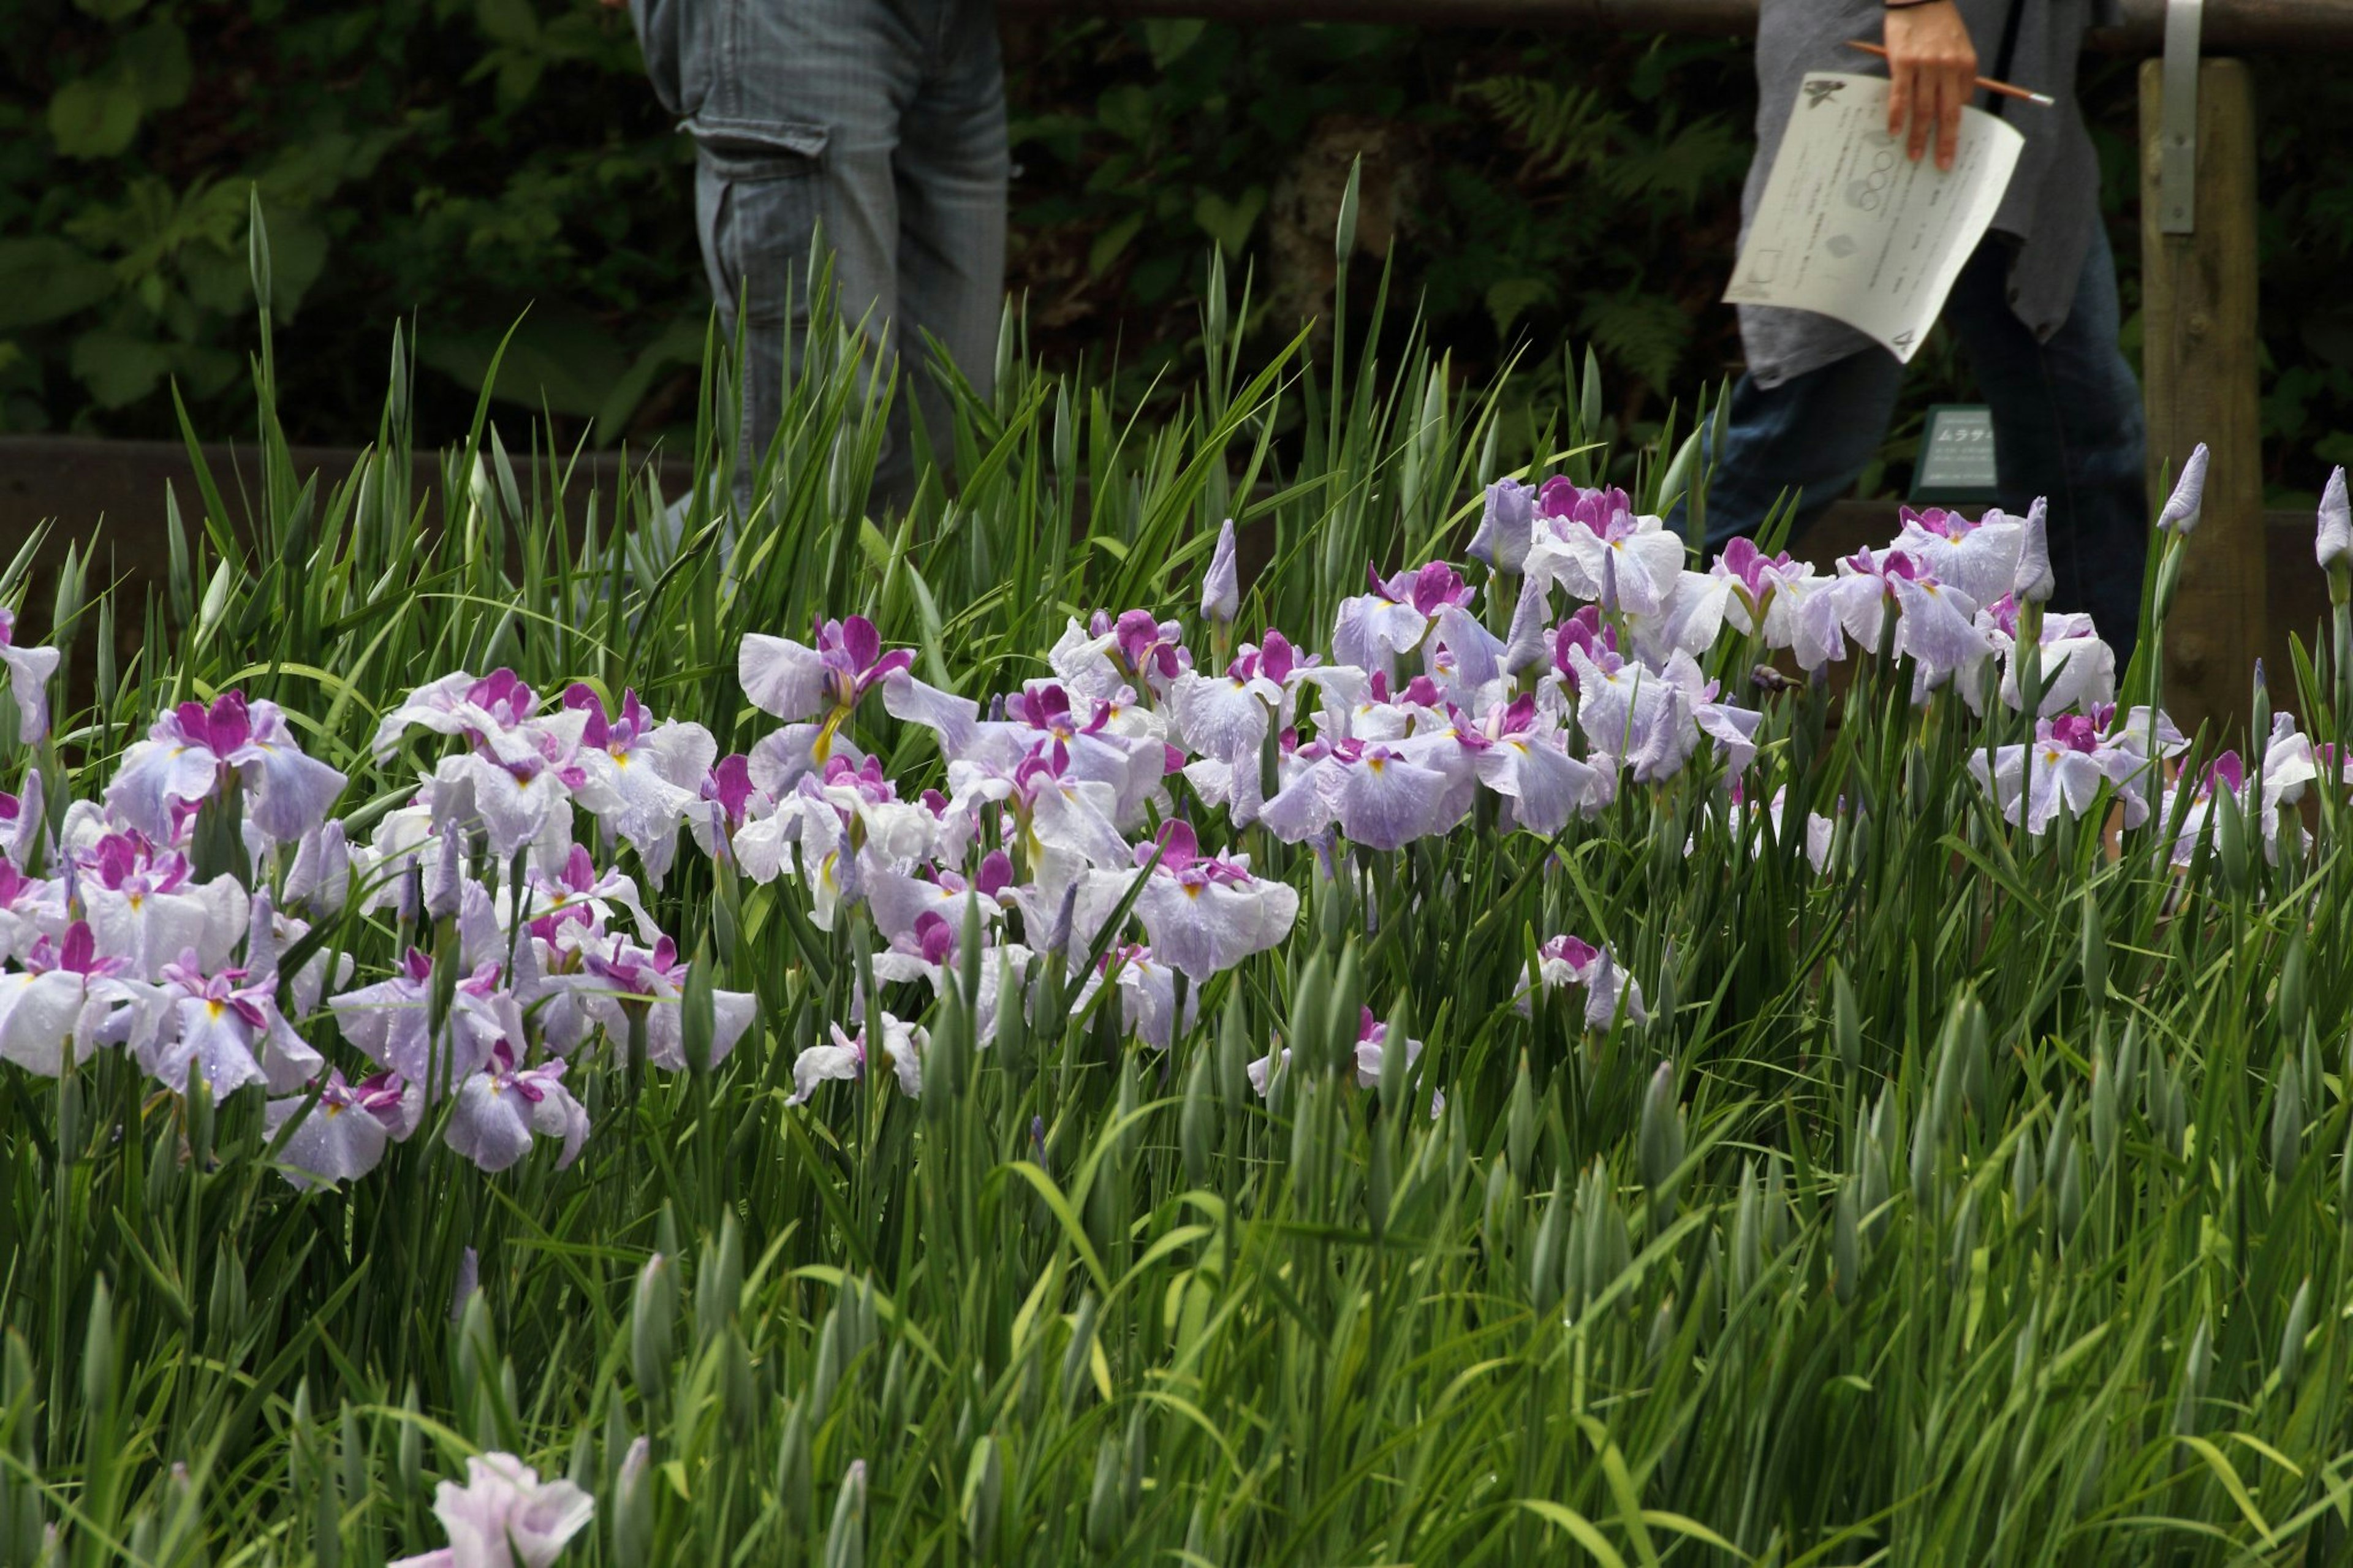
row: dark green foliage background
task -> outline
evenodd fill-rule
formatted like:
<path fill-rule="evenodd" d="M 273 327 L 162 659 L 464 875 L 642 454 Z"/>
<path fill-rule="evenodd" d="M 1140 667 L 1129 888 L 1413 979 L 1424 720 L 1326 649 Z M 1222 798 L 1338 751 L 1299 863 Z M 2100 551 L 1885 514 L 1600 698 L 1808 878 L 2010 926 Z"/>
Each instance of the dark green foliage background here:
<path fill-rule="evenodd" d="M 249 416 L 246 192 L 258 185 L 269 223 L 286 379 L 281 408 L 296 440 L 353 442 L 374 430 L 391 321 L 413 315 L 430 376 L 419 390 L 421 434 L 438 440 L 462 421 L 501 331 L 522 317 L 499 391 L 605 443 L 648 440 L 687 422 L 708 300 L 691 230 L 689 152 L 644 87 L 626 16 L 585 0 L 4 0 L 0 16 L 0 430 L 169 436 L 174 380 L 206 433 L 234 432 Z M 1419 306 L 1465 375 L 1518 359 L 1522 395 L 1539 405 L 1556 397 L 1563 342 L 1594 345 L 1612 369 L 1619 421 L 1637 430 L 1662 415 L 1666 398 L 1737 369 L 1738 342 L 1715 292 L 1728 264 L 1754 97 L 1745 51 L 1734 43 L 1395 29 L 1055 20 L 1007 25 L 1018 174 L 1012 281 L 1026 299 L 1033 346 L 1052 363 L 1091 358 L 1135 399 L 1197 351 L 1203 259 L 1213 246 L 1254 279 L 1261 331 L 1287 337 L 1329 266 L 1329 173 L 1368 143 L 1395 241 L 1391 301 Z M 2274 498 L 2315 491 L 2326 463 L 2353 459 L 2353 185 L 2331 166 L 2331 129 L 2353 112 L 2353 87 L 2327 60 L 2259 62 L 2264 128 L 2265 432 Z M 2137 302 L 2129 62 L 2093 64 L 2086 95 L 2102 149 L 2129 315 Z M 1930 351 L 1888 449 L 1895 458 L 1926 401 L 1968 393 L 1965 365 L 1942 343 Z M 1356 268 L 1368 306 L 1379 269 Z"/>

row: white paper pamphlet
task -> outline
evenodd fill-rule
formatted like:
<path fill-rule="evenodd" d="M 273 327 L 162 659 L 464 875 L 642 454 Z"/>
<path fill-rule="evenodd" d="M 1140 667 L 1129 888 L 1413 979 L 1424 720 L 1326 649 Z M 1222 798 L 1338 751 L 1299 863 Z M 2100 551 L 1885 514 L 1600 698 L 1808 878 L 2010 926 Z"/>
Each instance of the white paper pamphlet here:
<path fill-rule="evenodd" d="M 1940 172 L 1930 156 L 1909 160 L 1903 140 L 1886 134 L 1888 81 L 1877 77 L 1819 72 L 1807 75 L 1725 296 L 1726 302 L 1800 309 L 1830 316 L 1862 331 L 1906 363 L 1925 340 L 1962 268 L 1984 236 L 2002 200 L 2023 146 L 2024 137 L 1999 117 L 1964 108 L 1954 167 Z"/>

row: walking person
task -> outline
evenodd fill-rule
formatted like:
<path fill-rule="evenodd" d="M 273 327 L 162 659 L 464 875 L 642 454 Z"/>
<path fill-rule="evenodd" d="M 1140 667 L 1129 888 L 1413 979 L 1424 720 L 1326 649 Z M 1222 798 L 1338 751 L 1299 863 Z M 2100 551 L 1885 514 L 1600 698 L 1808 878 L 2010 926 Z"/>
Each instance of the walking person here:
<path fill-rule="evenodd" d="M 820 235 L 833 270 L 836 310 L 866 334 L 875 372 L 905 371 L 876 479 L 881 504 L 904 504 L 914 489 L 908 426 L 910 394 L 932 441 L 944 445 L 950 424 L 948 394 L 926 363 L 928 334 L 982 397 L 991 395 L 1003 299 L 1008 149 L 1003 76 L 994 0 L 628 0 L 656 93 L 696 143 L 695 211 L 701 248 L 723 325 L 733 334 L 741 300 L 746 348 L 743 500 L 748 500 L 748 474 L 777 428 L 786 367 L 798 362 L 809 326 L 810 256 Z"/>
<path fill-rule="evenodd" d="M 2047 496 L 2056 607 L 2087 612 L 2123 658 L 2134 640 L 2147 535 L 2145 430 L 2139 386 L 2118 345 L 2119 309 L 2114 261 L 2099 212 L 2099 169 L 2074 94 L 2078 56 L 2099 0 L 1761 0 L 1757 46 L 1759 148 L 1744 195 L 1744 227 L 1753 217 L 1805 73 L 1867 68 L 1849 41 L 1884 42 L 1891 81 L 1889 129 L 1909 154 L 1947 167 L 1979 73 L 2052 96 L 2055 107 L 1979 100 L 2024 135 L 2026 144 L 1990 231 L 1961 272 L 1942 317 L 1958 339 L 1992 412 L 2000 507 L 2013 513 Z M 1738 314 L 1748 368 L 1735 387 L 1725 443 L 1707 493 L 1711 544 L 1757 530 L 1784 490 L 1802 490 L 1796 522 L 1800 528 L 1850 490 L 1885 437 L 1904 368 L 1893 355 L 1848 325 L 1815 312 L 1742 305 Z"/>

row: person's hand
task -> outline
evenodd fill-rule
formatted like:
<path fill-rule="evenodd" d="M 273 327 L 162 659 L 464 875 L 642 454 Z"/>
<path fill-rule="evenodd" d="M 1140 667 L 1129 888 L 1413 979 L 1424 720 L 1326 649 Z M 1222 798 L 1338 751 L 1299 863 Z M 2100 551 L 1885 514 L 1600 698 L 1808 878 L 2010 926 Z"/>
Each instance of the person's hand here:
<path fill-rule="evenodd" d="M 1949 171 L 1956 156 L 1961 111 L 1974 94 L 1978 60 L 1968 29 L 1953 0 L 1939 1 L 1884 11 L 1884 36 L 1891 78 L 1888 109 L 1890 136 L 1907 136 L 1907 156 L 1917 162 L 1934 132 L 1936 167 Z"/>

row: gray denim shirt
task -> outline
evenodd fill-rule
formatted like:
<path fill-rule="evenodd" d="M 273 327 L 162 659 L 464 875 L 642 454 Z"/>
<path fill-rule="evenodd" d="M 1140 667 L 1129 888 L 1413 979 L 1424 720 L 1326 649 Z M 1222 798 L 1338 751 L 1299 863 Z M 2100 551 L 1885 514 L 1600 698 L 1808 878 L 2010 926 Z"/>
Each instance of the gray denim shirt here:
<path fill-rule="evenodd" d="M 2010 274 L 2011 308 L 2038 338 L 2046 340 L 2067 321 L 2099 211 L 2099 170 L 2075 96 L 2076 64 L 2085 29 L 2113 20 L 2116 0 L 2018 0 L 2018 33 L 2005 80 L 2057 98 L 2055 108 L 2008 101 L 2000 110 L 2027 141 L 2010 186 L 1992 225 L 1995 234 L 2017 242 Z M 1752 220 L 1805 73 L 1820 70 L 1883 74 L 1884 65 L 1845 46 L 1849 40 L 1881 41 L 1883 14 L 1879 0 L 1762 0 L 1757 37 L 1758 149 L 1744 194 L 1743 233 Z M 1749 373 L 1767 388 L 1877 345 L 1847 325 L 1814 312 L 1744 305 L 1737 308 Z M 2013 0 L 1957 0 L 1986 75 L 1992 76 Z"/>

